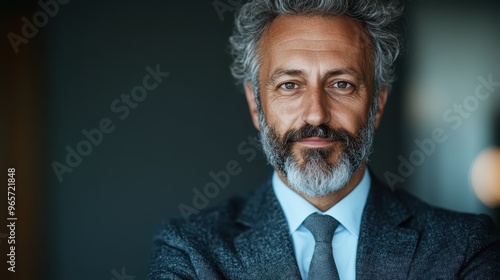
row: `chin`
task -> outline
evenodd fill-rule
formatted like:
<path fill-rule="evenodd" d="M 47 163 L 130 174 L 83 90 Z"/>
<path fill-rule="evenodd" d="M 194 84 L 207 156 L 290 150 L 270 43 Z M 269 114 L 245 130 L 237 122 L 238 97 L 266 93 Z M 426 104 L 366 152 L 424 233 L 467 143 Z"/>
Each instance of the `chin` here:
<path fill-rule="evenodd" d="M 302 163 L 298 163 L 294 160 L 288 159 L 285 164 L 286 176 L 288 183 L 297 191 L 311 197 L 321 197 L 339 191 L 347 185 L 355 171 L 353 166 L 345 156 L 331 164 L 323 159 L 313 157 Z"/>

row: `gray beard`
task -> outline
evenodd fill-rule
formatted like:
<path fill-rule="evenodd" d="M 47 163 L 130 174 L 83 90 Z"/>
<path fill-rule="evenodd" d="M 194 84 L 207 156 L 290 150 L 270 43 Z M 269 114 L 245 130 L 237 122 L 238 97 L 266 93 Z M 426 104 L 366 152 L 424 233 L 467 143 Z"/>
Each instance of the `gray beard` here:
<path fill-rule="evenodd" d="M 342 155 L 337 164 L 329 165 L 324 159 L 307 159 L 302 166 L 298 164 L 296 160 L 292 157 L 287 157 L 284 168 L 286 173 L 286 177 L 290 185 L 297 191 L 312 197 L 321 197 L 341 189 L 346 185 L 357 168 L 343 155 Z"/>
<path fill-rule="evenodd" d="M 274 129 L 268 126 L 262 110 L 259 110 L 260 135 L 260 139 L 263 149 L 268 161 L 274 168 L 282 173 L 286 178 L 290 186 L 297 191 L 311 197 L 321 197 L 338 191 L 345 187 L 351 179 L 352 176 L 368 158 L 372 150 L 374 131 L 373 125 L 377 108 L 377 99 L 375 98 L 371 107 L 366 125 L 362 127 L 354 139 L 345 139 L 348 141 L 343 141 L 342 150 L 336 163 L 332 164 L 328 163 L 328 159 L 332 151 L 328 149 L 323 149 L 303 148 L 300 152 L 303 159 L 302 163 L 294 156 L 290 149 L 286 148 Z"/>

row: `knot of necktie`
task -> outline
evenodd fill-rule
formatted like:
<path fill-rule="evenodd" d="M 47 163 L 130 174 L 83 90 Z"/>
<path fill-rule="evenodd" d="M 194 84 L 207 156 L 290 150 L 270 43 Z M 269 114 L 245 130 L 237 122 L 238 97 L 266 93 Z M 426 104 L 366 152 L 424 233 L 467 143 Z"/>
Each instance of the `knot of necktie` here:
<path fill-rule="evenodd" d="M 336 229 L 339 225 L 339 222 L 331 216 L 314 213 L 309 216 L 305 219 L 303 223 L 306 228 L 312 233 L 316 242 L 332 242 L 333 235 Z"/>

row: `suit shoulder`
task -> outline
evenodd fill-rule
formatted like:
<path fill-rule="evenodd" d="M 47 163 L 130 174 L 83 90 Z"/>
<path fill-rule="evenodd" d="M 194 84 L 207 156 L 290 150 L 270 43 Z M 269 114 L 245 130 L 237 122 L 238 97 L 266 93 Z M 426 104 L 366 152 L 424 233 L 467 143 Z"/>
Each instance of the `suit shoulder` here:
<path fill-rule="evenodd" d="M 408 193 L 399 190 L 392 193 L 409 214 L 400 226 L 418 233 L 418 245 L 414 254 L 414 271 L 417 278 L 429 278 L 447 270 L 453 271 L 458 279 L 495 279 L 491 276 L 500 274 L 500 233 L 491 218 L 483 214 L 469 214 L 448 210 L 430 205 Z"/>
<path fill-rule="evenodd" d="M 229 199 L 217 206 L 189 216 L 189 219 L 168 219 L 163 222 L 157 237 L 167 241 L 177 246 L 187 242 L 191 243 L 204 244 L 211 243 L 217 240 L 229 240 L 236 235 L 241 232 L 241 226 L 237 221 L 239 215 L 247 202 L 247 196 L 237 196 Z"/>
<path fill-rule="evenodd" d="M 240 227 L 237 222 L 237 218 L 242 208 L 246 203 L 246 199 L 238 197 L 229 200 L 219 206 L 191 216 L 189 221 L 178 219 L 168 219 L 163 222 L 154 240 L 154 251 L 149 270 L 150 279 L 195 279 L 202 275 L 218 275 L 218 269 L 226 266 L 235 269 L 239 267 L 238 259 L 230 257 L 234 255 L 232 240 L 240 231 Z"/>
<path fill-rule="evenodd" d="M 393 193 L 406 207 L 411 214 L 413 218 L 412 224 L 418 228 L 422 229 L 431 230 L 435 232 L 439 231 L 444 233 L 447 235 L 456 237 L 458 235 L 471 237 L 475 236 L 477 237 L 498 234 L 498 230 L 490 217 L 484 214 L 479 214 L 463 213 L 433 206 L 410 194 L 405 191 L 397 190 Z"/>

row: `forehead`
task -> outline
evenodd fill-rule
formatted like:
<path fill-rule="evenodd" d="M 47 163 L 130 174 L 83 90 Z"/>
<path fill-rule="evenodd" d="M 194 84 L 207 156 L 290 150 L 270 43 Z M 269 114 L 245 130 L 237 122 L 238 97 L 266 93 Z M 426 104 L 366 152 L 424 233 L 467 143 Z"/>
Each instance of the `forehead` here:
<path fill-rule="evenodd" d="M 323 68 L 355 68 L 359 71 L 364 72 L 370 69 L 371 61 L 371 45 L 362 24 L 355 20 L 345 16 L 318 15 L 310 16 L 286 15 L 277 18 L 271 23 L 259 42 L 259 51 L 263 60 L 261 66 L 269 68 L 297 68 L 314 65 Z"/>

